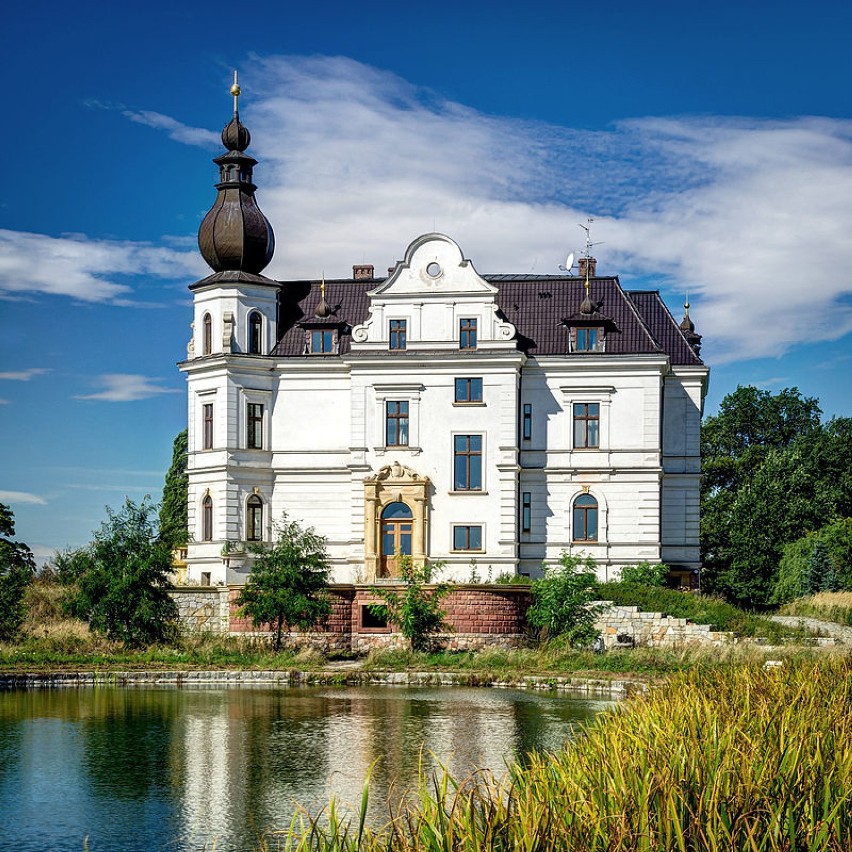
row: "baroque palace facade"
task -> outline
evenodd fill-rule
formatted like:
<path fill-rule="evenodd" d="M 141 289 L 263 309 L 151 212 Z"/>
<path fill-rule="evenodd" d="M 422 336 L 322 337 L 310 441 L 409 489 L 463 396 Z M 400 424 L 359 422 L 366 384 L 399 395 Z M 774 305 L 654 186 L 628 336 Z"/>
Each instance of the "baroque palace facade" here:
<path fill-rule="evenodd" d="M 278 281 L 262 276 L 275 248 L 272 229 L 256 203 L 249 132 L 240 121 L 235 99 L 234 119 L 224 128 L 218 197 L 199 228 L 199 249 L 214 273 L 190 286 L 194 299 L 193 336 L 181 368 L 188 381 L 189 544 L 186 581 L 203 584 L 244 584 L 252 566 L 247 543 L 272 541 L 283 514 L 326 537 L 334 582 L 358 582 L 396 576 L 398 553 L 445 563 L 443 578 L 463 580 L 518 573 L 534 576 L 566 550 L 593 555 L 603 580 L 640 560 L 663 561 L 684 578 L 699 569 L 700 420 L 709 372 L 699 357 L 700 341 L 688 316 L 678 325 L 656 291 L 625 291 L 616 277 L 598 275 L 594 258 L 581 258 L 577 275 L 480 275 L 452 238 L 434 232 L 416 238 L 386 276 L 376 277 L 372 265 L 354 266 L 351 279 Z"/>

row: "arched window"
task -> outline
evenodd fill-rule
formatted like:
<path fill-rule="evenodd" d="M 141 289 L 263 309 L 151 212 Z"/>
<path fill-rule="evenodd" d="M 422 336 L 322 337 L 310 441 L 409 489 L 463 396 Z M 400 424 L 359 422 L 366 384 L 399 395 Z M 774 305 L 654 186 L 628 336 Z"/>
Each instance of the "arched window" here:
<path fill-rule="evenodd" d="M 206 313 L 203 318 L 203 355 L 210 355 L 212 352 L 212 319 L 210 314 Z"/>
<path fill-rule="evenodd" d="M 573 541 L 598 541 L 598 504 L 596 499 L 588 494 L 577 496 L 573 508 Z"/>
<path fill-rule="evenodd" d="M 247 540 L 252 541 L 260 541 L 262 538 L 263 524 L 263 503 L 260 497 L 253 495 L 247 500 Z"/>
<path fill-rule="evenodd" d="M 207 494 L 202 503 L 202 541 L 212 541 L 213 537 L 213 502 L 211 497 Z"/>
<path fill-rule="evenodd" d="M 262 354 L 262 318 L 259 312 L 254 311 L 249 315 L 248 332 L 248 350 L 249 354 Z"/>

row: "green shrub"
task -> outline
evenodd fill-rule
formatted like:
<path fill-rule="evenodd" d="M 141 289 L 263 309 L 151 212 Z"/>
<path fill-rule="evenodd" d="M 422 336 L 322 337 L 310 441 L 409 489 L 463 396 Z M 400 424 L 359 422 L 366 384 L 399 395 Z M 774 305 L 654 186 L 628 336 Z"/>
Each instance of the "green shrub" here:
<path fill-rule="evenodd" d="M 597 583 L 596 567 L 594 559 L 563 552 L 557 565 L 545 567 L 545 577 L 530 584 L 533 602 L 527 613 L 528 624 L 538 629 L 541 640 L 561 637 L 574 646 L 588 645 L 597 635 L 595 620 L 601 609 L 592 605 L 595 598 Z"/>
<path fill-rule="evenodd" d="M 658 587 L 664 586 L 668 573 L 668 567 L 661 563 L 651 563 L 647 561 L 643 561 L 635 565 L 625 566 L 621 569 L 620 582 L 642 585 Z"/>
<path fill-rule="evenodd" d="M 508 572 L 502 572 L 495 578 L 494 583 L 501 585 L 530 585 L 531 581 L 530 577 L 526 575 L 522 575 Z"/>

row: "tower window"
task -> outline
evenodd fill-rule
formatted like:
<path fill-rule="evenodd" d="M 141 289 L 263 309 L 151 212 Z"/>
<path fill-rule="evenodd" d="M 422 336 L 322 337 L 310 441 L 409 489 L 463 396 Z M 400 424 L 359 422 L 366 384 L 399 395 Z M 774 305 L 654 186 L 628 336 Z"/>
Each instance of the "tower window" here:
<path fill-rule="evenodd" d="M 203 449 L 212 449 L 213 445 L 213 403 L 205 403 L 202 408 L 203 416 L 203 439 L 202 443 Z"/>
<path fill-rule="evenodd" d="M 253 403 L 247 403 L 247 448 L 262 449 L 263 445 L 263 420 L 264 408 L 263 404 Z"/>
<path fill-rule="evenodd" d="M 578 352 L 596 352 L 603 351 L 603 329 L 599 327 L 579 327 L 573 330 L 573 351 Z"/>
<path fill-rule="evenodd" d="M 532 434 L 532 404 L 523 404 L 522 415 L 522 439 L 526 441 L 531 440 Z"/>
<path fill-rule="evenodd" d="M 598 448 L 600 444 L 600 405 L 596 403 L 574 403 L 573 408 L 574 434 L 574 447 L 580 449 Z"/>
<path fill-rule="evenodd" d="M 531 492 L 522 492 L 522 498 L 521 521 L 521 531 L 527 533 L 531 531 Z"/>
<path fill-rule="evenodd" d="M 477 318 L 460 319 L 459 344 L 459 349 L 476 349 L 477 343 Z"/>
<path fill-rule="evenodd" d="M 248 336 L 248 348 L 249 354 L 261 354 L 262 350 L 262 317 L 257 311 L 253 311 L 250 315 L 249 319 Z"/>
<path fill-rule="evenodd" d="M 454 491 L 469 491 L 482 490 L 482 435 L 455 435 L 454 440 Z"/>
<path fill-rule="evenodd" d="M 202 503 L 202 541 L 212 541 L 213 537 L 213 502 L 211 497 L 207 494 Z"/>
<path fill-rule="evenodd" d="M 396 351 L 406 350 L 407 346 L 407 320 L 390 320 L 389 325 L 389 349 Z"/>
<path fill-rule="evenodd" d="M 590 495 L 585 494 L 577 497 L 574 502 L 573 513 L 573 541 L 598 541 L 598 504 L 596 499 Z"/>
<path fill-rule="evenodd" d="M 409 401 L 387 401 L 386 406 L 386 446 L 408 446 L 409 438 Z"/>
<path fill-rule="evenodd" d="M 212 352 L 212 319 L 210 314 L 206 313 L 203 318 L 203 338 L 202 355 L 210 355 Z"/>
<path fill-rule="evenodd" d="M 247 532 L 246 536 L 248 541 L 259 541 L 262 539 L 263 521 L 263 503 L 260 497 L 253 495 L 247 500 L 247 521 L 246 528 Z"/>

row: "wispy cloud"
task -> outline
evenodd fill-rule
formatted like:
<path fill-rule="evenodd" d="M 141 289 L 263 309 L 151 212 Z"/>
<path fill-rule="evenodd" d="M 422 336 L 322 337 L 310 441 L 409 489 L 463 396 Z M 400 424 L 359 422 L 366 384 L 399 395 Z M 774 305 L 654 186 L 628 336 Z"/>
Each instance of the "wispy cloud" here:
<path fill-rule="evenodd" d="M 9 404 L 10 401 L 4 398 L 0 398 L 0 405 L 4 405 Z"/>
<path fill-rule="evenodd" d="M 94 240 L 81 235 L 67 235 L 59 237 L 0 229 L 0 299 L 28 298 L 40 294 L 67 296 L 88 302 L 107 302 L 125 304 L 131 302 L 132 286 L 116 279 L 131 274 L 167 278 L 184 277 L 190 281 L 203 274 L 204 264 L 196 252 L 182 252 L 165 247 L 127 241 Z"/>
<path fill-rule="evenodd" d="M 186 144 L 195 145 L 206 148 L 214 148 L 221 143 L 219 134 L 206 129 L 188 126 L 171 117 L 157 112 L 144 110 L 140 111 L 126 110 L 122 113 L 132 121 L 160 130 L 166 131 L 170 137 L 176 141 Z"/>
<path fill-rule="evenodd" d="M 108 484 L 80 483 L 65 484 L 68 489 L 98 492 L 113 492 L 130 494 L 131 493 L 139 493 L 151 495 L 160 494 L 163 485 Z"/>
<path fill-rule="evenodd" d="M 145 399 L 163 394 L 180 393 L 178 389 L 161 386 L 161 379 L 148 377 L 136 374 L 120 374 L 103 374 L 94 381 L 102 389 L 94 393 L 85 395 L 77 395 L 73 398 L 84 400 L 95 400 L 111 402 L 131 402 Z"/>
<path fill-rule="evenodd" d="M 26 382 L 37 376 L 50 372 L 48 368 L 30 368 L 19 371 L 0 372 L 0 380 L 21 381 Z"/>
<path fill-rule="evenodd" d="M 16 504 L 20 503 L 25 504 L 46 505 L 47 501 L 41 496 L 28 492 L 18 491 L 0 490 L 0 501 L 9 504 Z"/>

